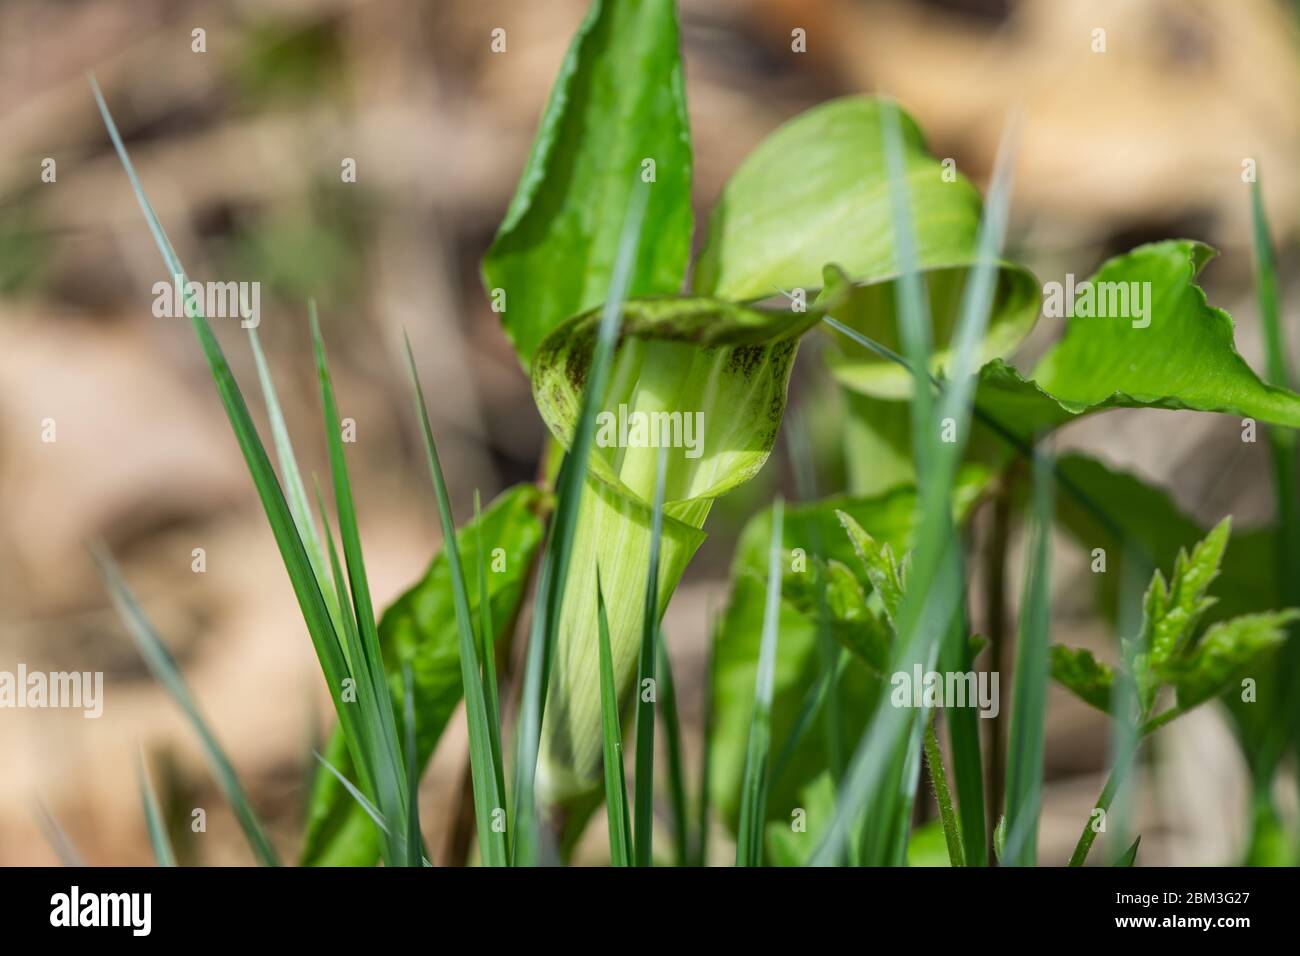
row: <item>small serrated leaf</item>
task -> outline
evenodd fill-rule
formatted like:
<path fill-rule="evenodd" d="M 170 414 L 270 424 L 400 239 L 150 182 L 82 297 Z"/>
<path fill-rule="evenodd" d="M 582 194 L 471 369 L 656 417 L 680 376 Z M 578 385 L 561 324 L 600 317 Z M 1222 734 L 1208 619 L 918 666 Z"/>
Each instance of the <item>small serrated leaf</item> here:
<path fill-rule="evenodd" d="M 880 543 L 864 530 L 853 517 L 845 512 L 837 510 L 836 515 L 853 545 L 855 553 L 863 563 L 868 579 L 880 598 L 892 627 L 895 622 L 903 599 L 903 586 L 898 565 L 894 560 L 892 550 L 887 543 Z"/>
<path fill-rule="evenodd" d="M 1179 710 L 1187 710 L 1221 693 L 1262 655 L 1282 644 L 1286 638 L 1285 626 L 1300 617 L 1300 610 L 1288 610 L 1241 616 L 1212 626 L 1184 659 L 1164 670 L 1168 682 L 1175 686 Z"/>
<path fill-rule="evenodd" d="M 1054 679 L 1088 704 L 1108 714 L 1111 708 L 1114 671 L 1110 666 L 1097 660 L 1089 650 L 1081 648 L 1070 648 L 1055 644 L 1051 649 L 1051 674 Z"/>

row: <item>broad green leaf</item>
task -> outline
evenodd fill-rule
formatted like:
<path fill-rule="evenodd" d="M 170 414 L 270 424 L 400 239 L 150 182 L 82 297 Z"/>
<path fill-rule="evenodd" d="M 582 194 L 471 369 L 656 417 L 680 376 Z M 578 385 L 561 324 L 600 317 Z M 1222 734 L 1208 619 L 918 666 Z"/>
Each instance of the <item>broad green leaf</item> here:
<path fill-rule="evenodd" d="M 1072 409 L 1134 404 L 1224 412 L 1294 427 L 1300 426 L 1300 397 L 1282 388 L 1264 385 L 1235 350 L 1233 321 L 1225 311 L 1210 307 L 1195 278 L 1214 253 L 1210 247 L 1184 239 L 1146 245 L 1106 262 L 1091 280 L 1094 286 L 1112 282 L 1121 288 L 1141 289 L 1147 307 L 1142 317 L 1074 318 L 1068 322 L 1063 340 L 1038 364 L 1033 378 L 1047 391 Z"/>
<path fill-rule="evenodd" d="M 1055 644 L 1051 649 L 1051 677 L 1085 702 L 1106 713 L 1111 711 L 1114 673 L 1110 666 L 1098 661 L 1088 649 L 1070 648 Z"/>
<path fill-rule="evenodd" d="M 1300 610 L 1291 609 L 1243 616 L 1212 625 L 1182 660 L 1166 665 L 1164 673 L 1175 686 L 1178 708 L 1189 709 L 1227 690 L 1234 680 L 1248 675 L 1248 669 L 1262 664 L 1264 655 L 1280 646 L 1286 638 L 1286 625 L 1300 619 Z"/>
<path fill-rule="evenodd" d="M 439 553 L 421 579 L 386 610 L 379 624 L 379 637 L 391 691 L 396 699 L 404 697 L 400 673 L 405 664 L 411 667 L 416 698 L 416 736 L 417 764 L 425 766 L 462 696 L 462 679 L 450 571 L 445 556 Z M 503 493 L 483 512 L 480 524 L 468 524 L 457 533 L 460 552 L 467 567 L 477 564 L 479 546 L 487 550 L 488 586 L 497 641 L 506 640 L 520 603 L 544 530 L 542 515 L 548 506 L 545 495 L 532 486 L 521 484 Z M 330 773 L 319 771 L 313 788 L 301 861 L 305 865 L 369 865 L 378 858 L 379 840 L 371 823 Z M 345 774 L 352 775 L 352 766 L 341 734 L 337 730 L 324 756 Z M 471 592 L 471 602 L 477 609 L 478 595 Z"/>
<path fill-rule="evenodd" d="M 644 229 L 655 241 L 646 243 L 630 277 L 629 296 L 677 293 L 682 286 L 690 249 L 692 222 L 691 191 L 692 159 L 681 62 L 675 0 L 595 0 L 563 62 L 515 194 L 496 237 L 483 262 L 483 279 L 489 295 L 504 292 L 503 324 L 526 368 L 541 340 L 565 319 L 602 304 L 609 293 L 624 211 L 636 184 L 652 182 Z"/>
<path fill-rule="evenodd" d="M 1077 416 L 1109 408 L 1150 407 L 1220 412 L 1300 428 L 1300 395 L 1262 382 L 1236 351 L 1231 316 L 1209 305 L 1195 278 L 1214 253 L 1210 247 L 1188 240 L 1171 240 L 1142 246 L 1107 261 L 1089 281 L 1093 288 L 1129 289 L 1130 303 L 1127 311 L 1107 303 L 1107 312 L 1124 312 L 1110 317 L 1076 317 L 1068 320 L 1063 339 L 1043 357 L 1030 380 L 997 360 L 982 368 L 976 404 L 1022 435 L 1064 424 Z M 1141 311 L 1132 306 L 1135 300 L 1144 303 Z"/>
<path fill-rule="evenodd" d="M 854 281 L 874 283 L 896 278 L 901 268 L 891 229 L 892 205 L 890 181 L 883 145 L 882 116 L 892 103 L 878 98 L 847 97 L 816 106 L 784 124 L 755 149 L 729 180 L 713 213 L 694 279 L 694 292 L 740 301 L 765 299 L 780 290 L 820 288 L 825 265 L 837 262 Z M 905 186 L 912 210 L 917 264 L 924 270 L 968 265 L 972 259 L 980 217 L 980 195 L 963 176 L 946 177 L 939 161 L 929 154 L 921 131 L 910 117 L 900 111 Z"/>

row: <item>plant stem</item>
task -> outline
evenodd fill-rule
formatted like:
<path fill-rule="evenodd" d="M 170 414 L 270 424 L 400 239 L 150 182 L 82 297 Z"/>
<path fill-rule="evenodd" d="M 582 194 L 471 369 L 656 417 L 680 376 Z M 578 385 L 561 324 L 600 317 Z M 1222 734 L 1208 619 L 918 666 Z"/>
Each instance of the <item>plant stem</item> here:
<path fill-rule="evenodd" d="M 1131 746 L 1119 756 L 1089 817 L 1084 826 L 1082 833 L 1069 862 L 1070 867 L 1082 866 L 1095 839 L 1097 831 L 1093 829 L 1093 814 L 1098 809 L 1108 812 L 1140 743 L 1146 736 L 1185 713 L 1184 709 L 1174 706 L 1140 723 L 1136 736 Z"/>
<path fill-rule="evenodd" d="M 959 825 L 953 808 L 949 784 L 943 762 L 936 730 L 936 713 L 932 711 L 927 722 L 924 740 L 925 757 L 939 810 L 950 860 L 953 867 L 960 867 L 965 865 Z"/>

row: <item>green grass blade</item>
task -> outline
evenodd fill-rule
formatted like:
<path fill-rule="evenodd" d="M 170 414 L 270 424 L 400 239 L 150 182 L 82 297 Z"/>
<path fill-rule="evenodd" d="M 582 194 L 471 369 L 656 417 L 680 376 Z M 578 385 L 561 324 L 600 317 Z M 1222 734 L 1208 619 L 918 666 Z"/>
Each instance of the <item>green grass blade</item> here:
<path fill-rule="evenodd" d="M 1038 825 L 1041 803 L 1047 691 L 1049 678 L 1050 580 L 1050 541 L 1053 511 L 1050 454 L 1043 449 L 1035 462 L 1033 500 L 1034 527 L 1026 558 L 1027 564 L 1017 647 L 1008 749 L 1006 796 L 1006 841 L 1002 865 L 1031 866 L 1036 862 Z"/>
<path fill-rule="evenodd" d="M 202 716 L 176 663 L 125 583 L 111 557 L 101 548 L 95 547 L 91 552 L 113 603 L 153 676 L 185 714 L 200 740 L 216 781 L 228 800 L 258 861 L 264 865 L 278 866 L 278 858 L 250 803 L 233 767 Z"/>
<path fill-rule="evenodd" d="M 600 322 L 596 346 L 571 447 L 562 464 L 556 483 L 556 509 L 540 568 L 516 733 L 516 756 L 514 794 L 515 831 L 512 852 L 515 864 L 530 865 L 537 863 L 541 849 L 535 794 L 537 758 L 553 649 L 558 630 L 582 490 L 585 484 L 598 407 L 606 391 L 622 320 L 622 311 L 636 259 L 649 191 L 644 184 L 632 192 L 624 220 L 608 294 Z"/>
<path fill-rule="evenodd" d="M 710 622 L 701 709 L 701 751 L 699 773 L 699 789 L 696 813 L 696 835 L 693 850 L 695 866 L 704 867 L 708 862 L 712 773 L 711 754 L 712 740 L 716 723 L 716 710 L 714 702 L 714 683 L 716 676 L 716 663 L 715 640 L 719 623 L 715 619 Z"/>
<path fill-rule="evenodd" d="M 762 866 L 763 836 L 766 814 L 771 736 L 771 708 L 774 686 L 781 595 L 783 544 L 783 502 L 778 497 L 772 507 L 772 529 L 765 608 L 759 656 L 755 682 L 755 700 L 747 745 L 737 833 L 737 866 Z"/>
<path fill-rule="evenodd" d="M 301 475 L 269 367 L 255 329 L 249 328 L 249 339 L 266 408 L 289 507 L 324 599 L 328 605 L 336 632 L 343 631 L 338 599 L 331 582 L 322 547 L 311 513 L 311 506 Z"/>
<path fill-rule="evenodd" d="M 311 334 L 324 422 L 342 554 L 347 573 L 346 588 L 335 566 L 335 578 L 340 594 L 350 594 L 355 629 L 345 620 L 345 631 L 351 675 L 355 683 L 363 744 L 369 754 L 370 786 L 378 807 L 390 823 L 385 857 L 390 866 L 402 865 L 412 854 L 411 842 L 418 844 L 418 834 L 408 832 L 407 778 L 391 695 L 383 664 L 360 540 L 357 516 L 342 443 L 340 419 L 314 302 L 309 304 Z"/>
<path fill-rule="evenodd" d="M 612 866 L 626 867 L 632 865 L 632 842 L 618 702 L 610 643 L 608 622 L 600 576 L 597 569 L 597 599 L 600 664 L 600 684 L 603 742 L 605 790 L 611 861 Z"/>
<path fill-rule="evenodd" d="M 357 744 L 361 736 L 352 710 L 342 699 L 344 681 L 350 676 L 330 612 L 292 514 L 231 369 L 212 330 L 193 297 L 186 301 L 186 310 L 203 351 L 220 398 L 266 514 L 328 686 L 334 706 L 358 766 L 365 764 Z M 101 116 L 152 235 L 171 276 L 184 281 L 184 270 L 147 198 L 96 81 L 91 77 L 90 82 Z"/>
<path fill-rule="evenodd" d="M 899 336 L 904 345 L 904 358 L 917 380 L 912 392 L 912 430 L 920 490 L 920 509 L 909 584 L 899 617 L 892 670 L 911 672 L 916 665 L 932 670 L 944 645 L 952 643 L 953 622 L 962 605 L 961 543 L 952 526 L 951 505 L 954 480 L 969 433 L 977 349 L 987 327 L 1009 203 L 1007 150 L 1001 148 L 995 183 L 980 226 L 976 261 L 967 277 L 960 308 L 949 387 L 942 393 L 937 411 L 928 382 L 930 319 L 918 268 L 897 109 L 891 106 L 882 116 L 882 132 L 890 176 L 896 258 L 899 274 Z M 895 708 L 882 699 L 846 773 L 833 820 L 811 861 L 815 865 L 830 865 L 839 859 L 854 825 L 864 814 L 873 821 L 889 821 L 890 832 L 882 835 L 867 827 L 871 853 L 862 860 L 869 865 L 893 862 L 906 851 L 907 816 L 903 811 L 917 775 L 925 709 Z M 958 440 L 948 443 L 940 439 L 940 424 L 950 419 Z M 977 807 L 973 793 L 968 800 L 967 813 Z"/>
<path fill-rule="evenodd" d="M 320 753 L 315 753 L 315 757 L 339 782 L 376 825 L 386 836 L 390 834 L 390 829 L 383 815 L 354 784 Z"/>
<path fill-rule="evenodd" d="M 505 831 L 495 825 L 505 806 L 497 785 L 487 704 L 465 577 L 463 572 L 449 498 L 413 353 L 408 338 L 405 342 L 409 367 L 443 534 L 444 548 L 452 581 L 452 587 L 459 637 L 459 649 L 470 746 L 470 762 L 478 838 L 482 863 L 486 866 L 506 866 L 509 860 Z"/>
<path fill-rule="evenodd" d="M 496 667 L 496 652 L 491 603 L 487 579 L 486 553 L 483 545 L 480 494 L 476 488 L 474 499 L 479 608 L 480 612 L 480 639 L 483 668 L 483 681 L 493 762 L 493 771 L 496 782 L 498 796 L 503 797 L 506 792 L 504 772 L 504 752 L 502 742 L 499 691 Z"/>
<path fill-rule="evenodd" d="M 35 804 L 35 813 L 43 834 L 63 866 L 74 867 L 86 867 L 85 861 L 57 819 L 45 804 L 39 798 Z"/>
<path fill-rule="evenodd" d="M 667 455 L 666 447 L 660 447 L 658 456 L 652 515 L 652 528 L 643 617 L 643 626 L 637 674 L 635 723 L 636 747 L 635 805 L 634 812 L 635 857 L 637 866 L 652 866 L 653 797 L 656 706 L 658 695 L 656 675 L 658 624 L 658 583 L 663 521 L 664 495 Z M 656 688 L 655 694 L 646 695 L 647 681 Z"/>
<path fill-rule="evenodd" d="M 164 867 L 173 867 L 177 865 L 175 855 L 162 813 L 150 779 L 143 751 L 141 751 L 138 764 L 138 773 L 143 807 L 149 838 L 158 865 Z"/>
<path fill-rule="evenodd" d="M 826 555 L 818 524 L 814 523 L 810 540 L 818 580 L 817 637 L 820 668 L 819 685 L 826 705 L 823 710 L 820 697 L 817 704 L 825 729 L 828 765 L 833 783 L 838 787 L 842 779 L 846 763 L 846 748 L 843 731 L 843 718 L 838 675 L 845 650 L 838 646 L 830 633 L 825 574 Z M 792 462 L 796 488 L 802 502 L 813 502 L 818 498 L 812 452 L 800 412 L 793 410 L 787 413 L 785 425 L 788 451 Z M 792 733 L 786 746 L 797 742 L 797 735 Z"/>
<path fill-rule="evenodd" d="M 669 797 L 672 810 L 675 864 L 680 867 L 687 867 L 689 858 L 689 825 L 680 723 L 677 703 L 675 681 L 666 642 L 661 631 L 659 636 L 658 651 L 659 685 L 663 715 L 663 723 L 668 769 Z"/>
<path fill-rule="evenodd" d="M 422 865 L 424 856 L 418 810 L 419 766 L 417 755 L 415 694 L 412 670 L 408 662 L 403 666 L 404 708 L 404 732 L 405 742 L 404 761 L 407 774 L 407 799 L 408 815 L 407 866 L 417 867 Z"/>

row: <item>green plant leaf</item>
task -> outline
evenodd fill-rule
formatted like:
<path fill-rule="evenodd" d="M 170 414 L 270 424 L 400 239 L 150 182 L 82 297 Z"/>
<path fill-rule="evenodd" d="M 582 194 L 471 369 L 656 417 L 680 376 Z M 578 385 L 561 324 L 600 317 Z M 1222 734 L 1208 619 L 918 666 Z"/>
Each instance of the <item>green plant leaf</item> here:
<path fill-rule="evenodd" d="M 390 687 L 399 700 L 403 696 L 400 676 L 403 665 L 411 667 L 416 698 L 416 736 L 417 764 L 424 767 L 462 697 L 462 679 L 450 570 L 444 553 L 437 554 L 422 578 L 389 607 L 379 623 L 379 636 Z M 461 554 L 467 565 L 477 565 L 481 546 L 489 568 L 487 585 L 497 640 L 505 640 L 515 618 L 544 533 L 544 515 L 550 504 L 546 495 L 531 485 L 519 485 L 502 493 L 475 522 L 466 525 L 457 534 Z M 307 833 L 300 859 L 304 865 L 370 865 L 379 857 L 379 842 L 368 818 L 324 768 L 315 777 L 307 823 Z M 326 751 L 326 758 L 345 775 L 352 775 L 352 765 L 340 732 L 336 731 Z M 471 594 L 471 603 L 477 608 L 479 595 Z"/>
<path fill-rule="evenodd" d="M 879 597 L 892 628 L 899 612 L 903 598 L 903 586 L 898 566 L 888 543 L 879 543 L 856 522 L 851 515 L 837 510 L 836 515 L 852 543 L 855 551 L 863 566 L 874 591 Z"/>
<path fill-rule="evenodd" d="M 1243 616 L 1211 626 L 1182 661 L 1166 666 L 1165 672 L 1175 686 L 1178 709 L 1187 710 L 1224 692 L 1237 679 L 1246 675 L 1247 671 L 1260 663 L 1260 658 L 1281 645 L 1286 640 L 1286 625 L 1300 619 L 1300 610 L 1291 609 Z"/>
<path fill-rule="evenodd" d="M 1225 311 L 1209 306 L 1204 292 L 1194 280 L 1215 252 L 1210 247 L 1188 240 L 1170 240 L 1142 246 L 1105 262 L 1089 283 L 1116 283 L 1115 288 L 1145 289 L 1146 316 L 1076 317 L 1068 321 L 1063 339 L 1042 358 L 1030 380 L 996 359 L 982 369 L 976 404 L 1023 434 L 1059 426 L 1080 415 L 1109 408 L 1150 407 L 1220 412 L 1300 428 L 1300 397 L 1284 388 L 1264 384 L 1235 350 L 1233 321 Z"/>
<path fill-rule="evenodd" d="M 655 240 L 646 244 L 629 278 L 628 296 L 677 293 L 681 288 L 689 256 L 692 225 L 691 190 L 692 159 L 674 0 L 595 0 L 564 59 L 512 202 L 482 265 L 486 290 L 505 290 L 503 324 L 526 368 L 541 340 L 565 319 L 604 303 L 610 290 L 622 222 L 608 211 L 626 209 L 635 185 L 654 168 L 644 228 Z"/>
<path fill-rule="evenodd" d="M 755 149 L 731 177 L 712 215 L 693 283 L 695 292 L 738 301 L 768 299 L 776 290 L 815 289 L 822 286 L 823 267 L 835 261 L 856 282 L 878 282 L 899 276 L 900 260 L 890 225 L 893 198 L 883 143 L 882 116 L 894 104 L 879 98 L 847 97 L 816 106 L 784 124 Z M 980 195 L 963 176 L 945 177 L 941 163 L 929 154 L 921 131 L 912 118 L 899 110 L 903 164 L 902 181 L 912 210 L 916 262 L 922 270 L 962 266 L 971 263 L 980 217 Z M 1018 319 L 1032 324 L 1036 309 Z"/>
<path fill-rule="evenodd" d="M 1111 712 L 1114 672 L 1110 666 L 1096 660 L 1090 650 L 1079 648 L 1069 648 L 1055 644 L 1051 649 L 1050 665 L 1052 678 L 1068 689 L 1085 702 L 1106 713 Z"/>
<path fill-rule="evenodd" d="M 1166 586 L 1159 570 L 1155 574 L 1147 599 L 1146 640 L 1142 643 L 1150 656 L 1151 667 L 1159 669 L 1186 648 L 1201 618 L 1216 600 L 1206 596 L 1210 585 L 1217 576 L 1230 535 L 1231 519 L 1226 517 L 1189 553 L 1181 550 L 1176 558 L 1171 582 Z"/>

